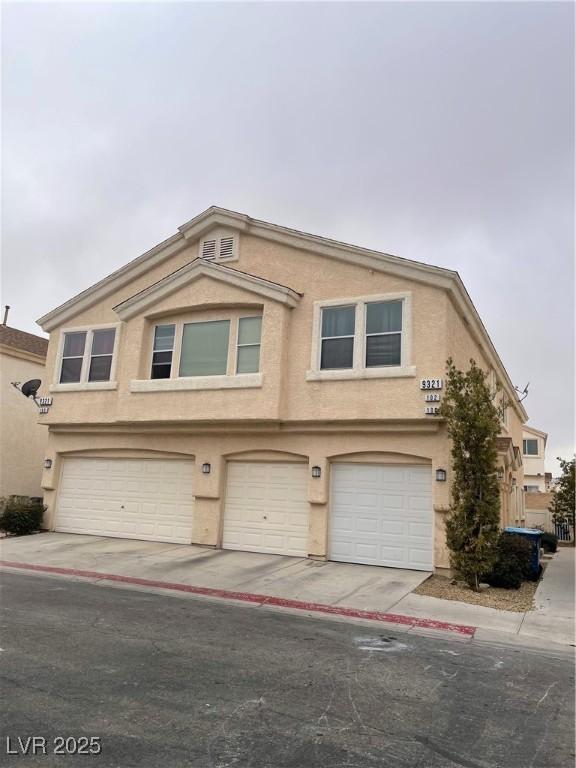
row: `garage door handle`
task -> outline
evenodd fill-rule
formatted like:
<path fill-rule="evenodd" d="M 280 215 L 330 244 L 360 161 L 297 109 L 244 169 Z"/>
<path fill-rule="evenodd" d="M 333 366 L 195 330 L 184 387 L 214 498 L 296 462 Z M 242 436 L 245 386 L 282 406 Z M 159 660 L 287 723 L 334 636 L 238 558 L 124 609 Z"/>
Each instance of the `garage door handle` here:
<path fill-rule="evenodd" d="M 267 516 L 265 514 L 263 517 L 264 520 L 267 520 Z"/>

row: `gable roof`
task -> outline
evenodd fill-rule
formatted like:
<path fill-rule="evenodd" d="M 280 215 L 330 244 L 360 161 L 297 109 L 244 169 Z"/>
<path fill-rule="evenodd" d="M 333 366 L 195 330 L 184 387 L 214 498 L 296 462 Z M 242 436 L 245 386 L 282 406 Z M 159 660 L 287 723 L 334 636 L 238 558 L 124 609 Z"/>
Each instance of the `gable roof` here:
<path fill-rule="evenodd" d="M 458 273 L 451 270 L 352 245 L 252 218 L 248 215 L 213 206 L 179 227 L 177 233 L 45 315 L 37 321 L 44 331 L 51 331 L 76 314 L 103 299 L 110 294 L 187 247 L 205 233 L 217 226 L 225 227 L 311 252 L 324 257 L 351 263 L 440 287 L 447 291 L 473 337 L 482 346 L 491 365 L 499 373 L 511 403 L 523 422 L 528 419 L 527 413 L 519 401 L 513 385 L 483 323 Z"/>
<path fill-rule="evenodd" d="M 27 352 L 45 358 L 47 353 L 48 343 L 48 339 L 4 325 L 0 325 L 0 344 L 17 350 Z"/>
<path fill-rule="evenodd" d="M 549 434 L 526 424 L 523 424 L 523 431 L 543 438 L 545 443 Z"/>
<path fill-rule="evenodd" d="M 142 311 L 143 309 L 203 276 L 207 276 L 213 279 L 242 288 L 263 297 L 291 306 L 296 306 L 301 294 L 283 285 L 219 264 L 197 258 L 170 274 L 117 305 L 113 308 L 121 319 L 126 320 Z"/>

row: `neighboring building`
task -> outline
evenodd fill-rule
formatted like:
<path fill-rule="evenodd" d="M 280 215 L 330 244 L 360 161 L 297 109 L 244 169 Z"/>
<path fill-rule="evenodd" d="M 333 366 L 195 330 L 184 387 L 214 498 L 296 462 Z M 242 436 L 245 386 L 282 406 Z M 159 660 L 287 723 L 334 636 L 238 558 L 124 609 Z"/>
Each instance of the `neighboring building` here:
<path fill-rule="evenodd" d="M 48 384 L 41 394 L 53 397 L 53 404 L 41 421 L 49 426 L 48 456 L 54 463 L 43 473 L 48 526 L 62 531 L 197 544 L 243 550 L 426 570 L 448 565 L 444 528 L 450 485 L 450 447 L 443 421 L 435 415 L 448 356 L 464 368 L 473 357 L 500 387 L 506 402 L 499 448 L 499 474 L 502 481 L 503 525 L 523 520 L 521 441 L 526 412 L 457 273 L 270 224 L 219 208 L 211 208 L 184 225 L 167 240 L 41 318 L 39 324 L 49 333 Z"/>
<path fill-rule="evenodd" d="M 550 509 L 554 496 L 554 492 L 546 492 L 539 491 L 535 492 L 525 492 L 525 499 L 526 518 L 525 523 L 527 527 L 537 527 L 550 532 L 555 532 L 555 528 Z"/>
<path fill-rule="evenodd" d="M 545 472 L 545 452 L 547 437 L 548 434 L 524 424 L 522 436 L 522 448 L 524 471 L 524 490 L 529 493 L 540 492 L 545 492 L 550 489 L 551 474 Z"/>
<path fill-rule="evenodd" d="M 1 324 L 0 332 L 0 496 L 23 495 L 38 497 L 42 496 L 41 480 L 43 463 L 48 436 L 47 427 L 39 425 L 39 409 L 32 400 L 27 400 L 11 383 L 16 382 L 23 383 L 32 379 L 45 379 L 45 362 L 48 345 L 47 339 Z"/>

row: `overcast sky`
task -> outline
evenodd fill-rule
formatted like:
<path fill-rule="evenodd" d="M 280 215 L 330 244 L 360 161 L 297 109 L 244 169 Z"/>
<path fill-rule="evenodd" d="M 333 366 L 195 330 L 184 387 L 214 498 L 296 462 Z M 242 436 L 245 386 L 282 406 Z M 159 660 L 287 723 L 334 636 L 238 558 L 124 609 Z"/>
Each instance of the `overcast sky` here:
<path fill-rule="evenodd" d="M 531 386 L 525 405 L 532 425 L 549 432 L 548 460 L 571 453 L 573 444 L 574 270 L 573 6 L 568 3 L 428 3 L 252 4 L 131 3 L 123 4 L 3 4 L 3 221 L 2 304 L 11 304 L 10 325 L 38 333 L 35 319 L 176 231 L 177 227 L 213 203 L 278 223 L 459 271 L 515 384 Z"/>

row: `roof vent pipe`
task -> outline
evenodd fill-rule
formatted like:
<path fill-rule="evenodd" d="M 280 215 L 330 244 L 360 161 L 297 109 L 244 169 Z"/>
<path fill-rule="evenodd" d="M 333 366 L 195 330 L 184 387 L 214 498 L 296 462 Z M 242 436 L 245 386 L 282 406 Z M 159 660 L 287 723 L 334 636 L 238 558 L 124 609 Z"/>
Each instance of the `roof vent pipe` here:
<path fill-rule="evenodd" d="M 2 325 L 6 326 L 7 325 L 7 321 L 10 308 L 10 306 L 9 305 L 5 305 L 4 311 L 4 315 Z"/>

